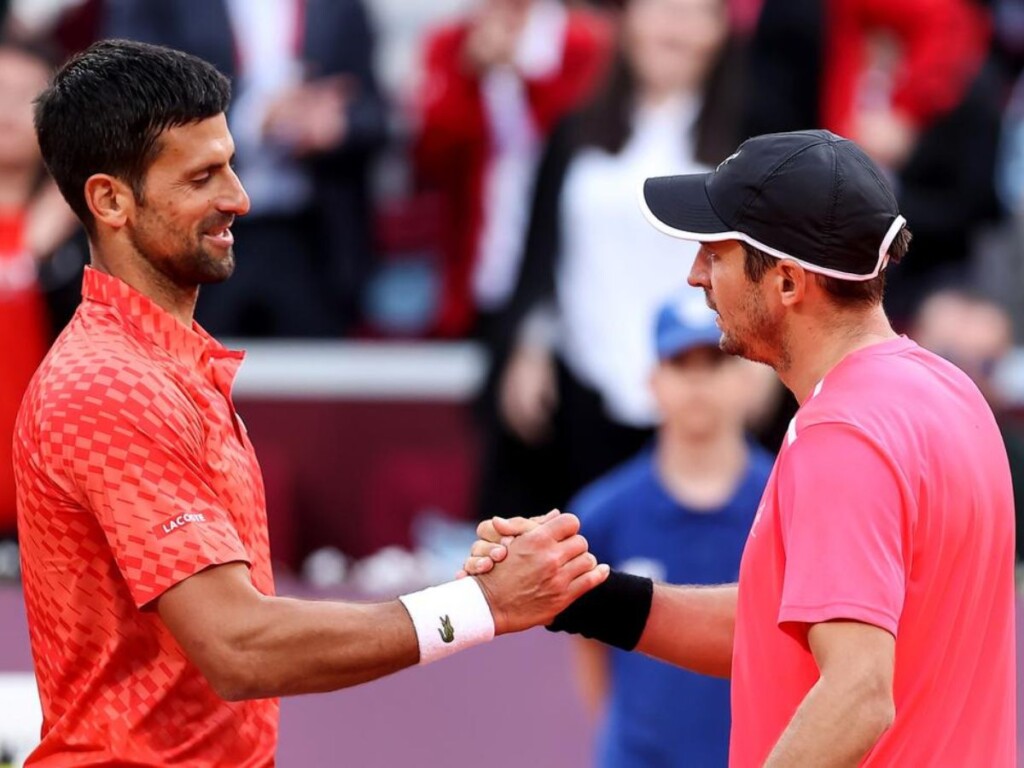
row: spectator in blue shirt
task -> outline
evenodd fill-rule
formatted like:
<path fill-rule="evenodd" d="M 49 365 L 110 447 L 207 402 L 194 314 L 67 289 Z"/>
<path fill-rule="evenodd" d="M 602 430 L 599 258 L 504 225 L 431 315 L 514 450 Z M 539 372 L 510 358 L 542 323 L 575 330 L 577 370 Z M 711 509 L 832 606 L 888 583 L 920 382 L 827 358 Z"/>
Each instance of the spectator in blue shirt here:
<path fill-rule="evenodd" d="M 745 541 L 774 459 L 747 439 L 743 427 L 749 403 L 749 364 L 718 349 L 720 332 L 699 293 L 691 292 L 660 310 L 655 335 L 658 363 L 650 379 L 662 420 L 653 446 L 583 490 L 568 507 L 580 517 L 593 554 L 616 569 L 676 584 L 716 584 L 736 582 Z M 603 768 L 712 768 L 727 765 L 730 722 L 729 681 L 701 676 L 637 654 L 628 653 L 577 637 L 577 659 L 584 695 L 601 720 L 596 763 Z"/>

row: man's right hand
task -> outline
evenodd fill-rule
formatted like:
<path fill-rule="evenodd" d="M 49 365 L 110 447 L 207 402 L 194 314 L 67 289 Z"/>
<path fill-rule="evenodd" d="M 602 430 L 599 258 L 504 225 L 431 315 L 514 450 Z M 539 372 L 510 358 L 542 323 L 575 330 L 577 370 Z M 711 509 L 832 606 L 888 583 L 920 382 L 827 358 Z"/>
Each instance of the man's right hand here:
<path fill-rule="evenodd" d="M 553 510 L 546 514 L 529 518 L 517 517 L 509 519 L 497 517 L 480 522 L 477 528 L 478 539 L 471 545 L 470 554 L 465 561 L 463 567 L 456 575 L 457 579 L 472 575 L 479 575 L 490 572 L 496 563 L 502 562 L 508 555 L 508 546 L 515 537 L 522 535 L 555 518 L 560 514 L 559 510 Z"/>
<path fill-rule="evenodd" d="M 571 603 L 604 581 L 610 570 L 607 565 L 599 565 L 595 557 L 589 553 L 586 539 L 579 534 L 579 520 L 574 515 L 554 513 L 544 517 L 543 522 L 520 519 L 493 523 L 495 536 L 516 536 L 504 546 L 505 552 L 502 567 L 475 575 L 488 601 L 494 620 L 496 634 L 519 631 L 535 626 L 548 624 Z M 524 531 L 518 535 L 511 531 Z"/>

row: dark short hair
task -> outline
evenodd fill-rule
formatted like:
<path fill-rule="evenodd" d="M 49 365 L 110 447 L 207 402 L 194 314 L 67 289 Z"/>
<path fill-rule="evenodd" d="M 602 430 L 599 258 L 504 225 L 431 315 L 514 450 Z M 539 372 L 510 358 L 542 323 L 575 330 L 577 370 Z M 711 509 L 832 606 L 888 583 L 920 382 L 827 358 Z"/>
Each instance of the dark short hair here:
<path fill-rule="evenodd" d="M 84 184 L 95 173 L 108 173 L 128 183 L 137 197 L 141 198 L 145 174 L 160 151 L 159 135 L 167 129 L 197 122 L 225 112 L 230 100 L 230 81 L 204 60 L 172 49 L 122 40 L 98 42 L 69 60 L 57 71 L 49 87 L 36 99 L 35 125 L 43 159 L 68 204 L 91 232 L 94 222 L 85 200 Z"/>
<path fill-rule="evenodd" d="M 874 305 L 881 302 L 884 294 L 887 271 L 883 270 L 874 278 L 864 281 L 855 281 L 820 275 L 816 277 L 826 293 L 839 305 L 845 307 Z M 744 270 L 747 278 L 753 282 L 760 282 L 768 270 L 778 263 L 779 259 L 741 241 L 745 255 Z M 909 250 L 912 234 L 906 225 L 897 234 L 889 248 L 889 265 L 899 263 Z"/>

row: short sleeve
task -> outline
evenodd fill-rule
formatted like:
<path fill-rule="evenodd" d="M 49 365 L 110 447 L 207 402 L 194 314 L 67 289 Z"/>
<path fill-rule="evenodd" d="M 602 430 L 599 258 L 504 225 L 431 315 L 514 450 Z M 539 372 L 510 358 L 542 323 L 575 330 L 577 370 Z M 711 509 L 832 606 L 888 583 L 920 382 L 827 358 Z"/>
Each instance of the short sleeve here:
<path fill-rule="evenodd" d="M 840 424 L 821 424 L 804 429 L 786 450 L 779 467 L 779 514 L 785 557 L 783 591 L 778 621 L 811 624 L 840 618 L 872 624 L 896 635 L 905 597 L 912 502 L 898 469 L 877 443 L 855 428 Z"/>
<path fill-rule="evenodd" d="M 174 585 L 212 565 L 238 561 L 251 562 L 230 517 L 209 483 L 203 458 L 203 428 L 198 409 L 181 390 L 160 376 L 134 373 L 130 368 L 110 366 L 74 383 L 69 394 L 49 409 L 40 436 L 40 446 L 59 484 L 96 517 L 137 606 L 143 607 Z"/>

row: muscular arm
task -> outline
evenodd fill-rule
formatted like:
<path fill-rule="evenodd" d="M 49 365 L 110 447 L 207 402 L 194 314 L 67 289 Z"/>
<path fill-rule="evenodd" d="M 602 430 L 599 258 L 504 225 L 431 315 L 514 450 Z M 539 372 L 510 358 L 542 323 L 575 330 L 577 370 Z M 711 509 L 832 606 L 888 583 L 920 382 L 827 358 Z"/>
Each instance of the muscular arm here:
<path fill-rule="evenodd" d="M 655 584 L 649 613 L 644 630 L 634 650 L 698 673 L 725 678 L 730 677 L 738 593 L 736 584 L 708 587 Z M 538 525 L 557 517 L 557 510 L 547 515 L 531 519 L 519 518 L 508 520 L 497 518 L 482 522 L 477 529 L 479 538 L 472 547 L 460 576 L 486 574 L 507 557 L 509 544 L 518 536 L 528 533 Z"/>
<path fill-rule="evenodd" d="M 209 568 L 168 589 L 155 603 L 158 613 L 185 653 L 223 698 L 235 700 L 328 691 L 373 680 L 417 663 L 421 655 L 416 630 L 404 606 L 397 601 L 380 604 L 317 602 L 264 596 L 252 586 L 246 565 L 236 562 Z M 607 565 L 599 567 L 579 532 L 579 520 L 570 514 L 549 520 L 509 545 L 506 564 L 477 579 L 493 619 L 495 635 L 548 623 L 566 606 L 604 581 L 608 573 Z"/>
<path fill-rule="evenodd" d="M 844 768 L 857 766 L 891 724 L 895 713 L 892 693 L 896 639 L 886 631 L 871 625 L 849 621 L 837 621 L 812 625 L 808 634 L 809 645 L 822 675 L 805 698 L 765 764 L 765 768 L 783 768 L 812 765 L 824 768 Z"/>
<path fill-rule="evenodd" d="M 656 584 L 650 614 L 644 631 L 636 650 L 653 657 L 699 673 L 726 678 L 730 677 L 737 601 L 737 585 L 729 585 L 710 587 L 676 586 Z"/>
<path fill-rule="evenodd" d="M 189 657 L 223 699 L 235 700 L 327 691 L 363 683 L 416 664 L 419 657 L 417 637 L 407 612 L 398 601 L 380 604 L 321 602 L 262 596 L 252 585 L 245 564 L 234 563 L 207 569 L 167 591 L 156 603 L 159 615 Z"/>

